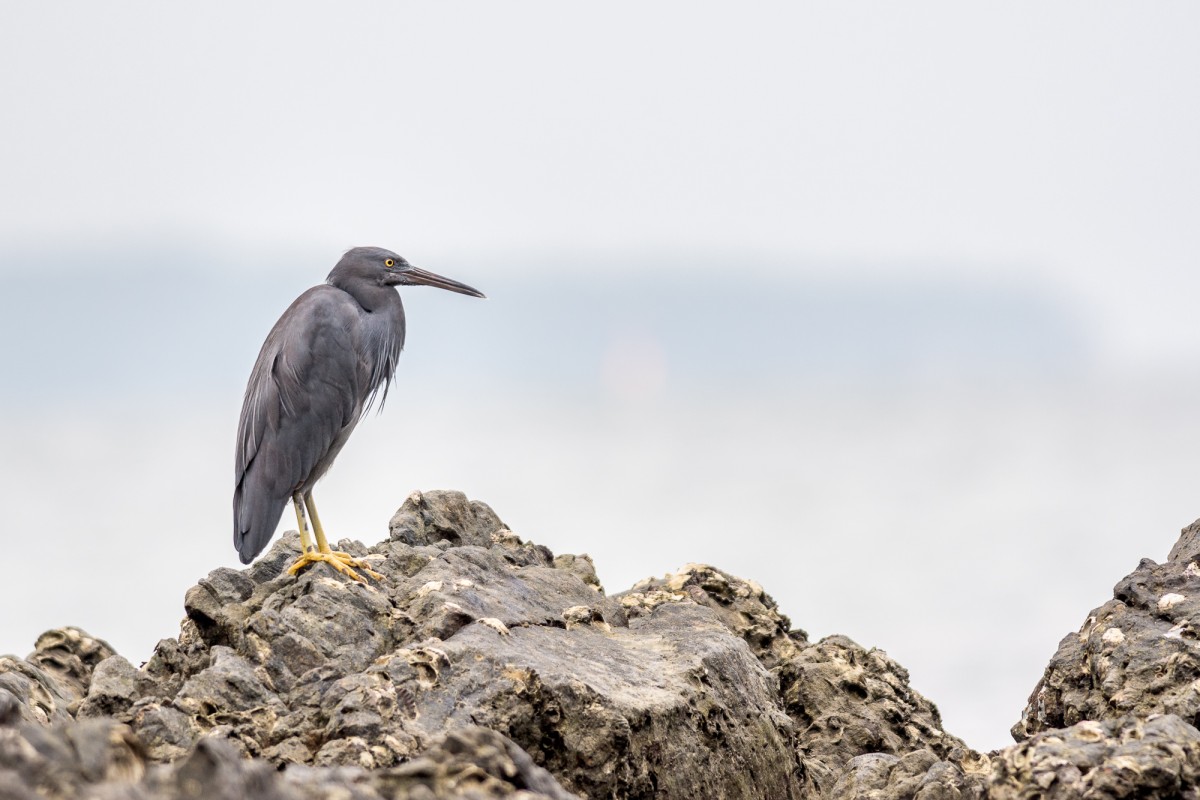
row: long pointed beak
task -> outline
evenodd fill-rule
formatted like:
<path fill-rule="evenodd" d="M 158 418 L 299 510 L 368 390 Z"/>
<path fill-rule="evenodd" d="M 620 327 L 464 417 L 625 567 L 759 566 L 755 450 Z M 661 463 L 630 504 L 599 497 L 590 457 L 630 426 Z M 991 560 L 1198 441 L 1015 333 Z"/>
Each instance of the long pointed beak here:
<path fill-rule="evenodd" d="M 405 283 L 412 285 L 427 285 L 475 297 L 486 298 L 484 294 L 465 284 L 416 267 L 411 267 L 400 273 Z"/>

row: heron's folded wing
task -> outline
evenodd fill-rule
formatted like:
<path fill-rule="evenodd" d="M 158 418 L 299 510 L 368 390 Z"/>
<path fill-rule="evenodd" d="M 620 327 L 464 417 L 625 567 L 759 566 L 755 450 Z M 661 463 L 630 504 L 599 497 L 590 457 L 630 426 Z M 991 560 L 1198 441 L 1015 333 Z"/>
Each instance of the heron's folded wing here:
<path fill-rule="evenodd" d="M 239 424 L 235 470 L 235 542 L 245 557 L 246 550 L 265 547 L 291 494 L 308 479 L 347 425 L 355 421 L 361 407 L 363 372 L 356 344 L 360 335 L 359 306 L 343 292 L 327 285 L 312 288 L 294 302 L 268 335 L 250 376 Z"/>

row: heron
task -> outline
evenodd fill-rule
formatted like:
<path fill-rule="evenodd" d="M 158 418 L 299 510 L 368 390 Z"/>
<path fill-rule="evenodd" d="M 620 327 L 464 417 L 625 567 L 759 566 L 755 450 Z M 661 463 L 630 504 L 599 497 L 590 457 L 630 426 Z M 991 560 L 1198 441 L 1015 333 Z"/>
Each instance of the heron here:
<path fill-rule="evenodd" d="M 358 569 L 376 579 L 383 578 L 360 559 L 330 548 L 313 499 L 313 486 L 325 475 L 362 417 L 377 403 L 382 409 L 406 338 L 405 312 L 396 286 L 426 285 L 480 298 L 486 296 L 472 287 L 414 266 L 392 251 L 376 247 L 356 247 L 344 253 L 323 284 L 308 289 L 291 304 L 268 334 L 249 377 L 238 426 L 235 463 L 236 485 L 233 499 L 234 543 L 243 564 L 248 564 L 268 545 L 289 499 L 294 506 L 303 553 L 287 570 L 293 575 L 319 561 L 364 584 Z M 306 511 L 316 542 L 309 538 Z"/>

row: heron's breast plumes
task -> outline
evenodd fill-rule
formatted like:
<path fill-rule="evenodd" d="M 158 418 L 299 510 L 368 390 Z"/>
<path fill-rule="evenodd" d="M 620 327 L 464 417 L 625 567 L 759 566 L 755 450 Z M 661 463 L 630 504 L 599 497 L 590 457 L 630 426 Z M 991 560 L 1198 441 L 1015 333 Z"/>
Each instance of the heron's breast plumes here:
<path fill-rule="evenodd" d="M 383 323 L 371 318 L 377 315 L 368 314 L 369 321 L 364 327 L 364 353 L 367 362 L 367 391 L 369 396 L 362 409 L 364 415 L 374 406 L 377 400 L 381 411 L 386 398 L 404 343 L 404 330 L 403 313 L 401 310 L 399 326 L 394 321 Z"/>

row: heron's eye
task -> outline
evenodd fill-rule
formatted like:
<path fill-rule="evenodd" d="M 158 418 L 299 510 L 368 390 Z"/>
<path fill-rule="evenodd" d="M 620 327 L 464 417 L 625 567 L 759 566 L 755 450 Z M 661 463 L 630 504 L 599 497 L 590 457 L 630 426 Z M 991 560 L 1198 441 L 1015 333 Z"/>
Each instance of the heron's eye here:
<path fill-rule="evenodd" d="M 395 263 L 393 259 L 387 258 L 384 263 L 386 267 L 392 267 L 396 264 Z"/>

